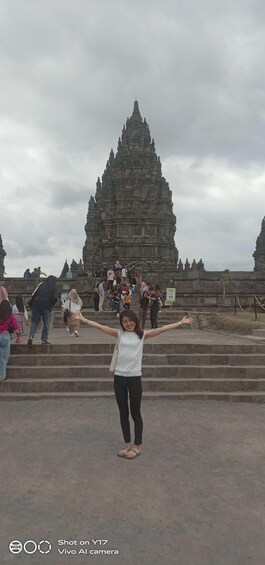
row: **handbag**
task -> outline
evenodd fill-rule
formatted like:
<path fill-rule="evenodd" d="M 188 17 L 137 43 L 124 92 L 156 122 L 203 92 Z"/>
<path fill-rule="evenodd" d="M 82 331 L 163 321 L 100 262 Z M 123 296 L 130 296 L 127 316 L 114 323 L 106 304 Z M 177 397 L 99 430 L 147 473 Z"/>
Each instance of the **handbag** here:
<path fill-rule="evenodd" d="M 67 307 L 64 311 L 63 318 L 64 323 L 67 325 L 68 320 L 71 315 L 71 299 L 69 299 L 69 310 Z"/>
<path fill-rule="evenodd" d="M 118 336 L 114 349 L 110 365 L 109 370 L 112 373 L 114 373 L 118 359 L 119 346 L 120 338 L 120 332 L 119 330 Z"/>

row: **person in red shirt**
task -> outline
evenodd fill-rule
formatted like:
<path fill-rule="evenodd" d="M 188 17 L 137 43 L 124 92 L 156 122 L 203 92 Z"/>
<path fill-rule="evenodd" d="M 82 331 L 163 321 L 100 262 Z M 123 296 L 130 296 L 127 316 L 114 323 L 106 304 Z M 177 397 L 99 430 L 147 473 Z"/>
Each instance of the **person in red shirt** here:
<path fill-rule="evenodd" d="M 15 331 L 18 338 L 19 336 L 18 325 L 15 317 L 12 313 L 12 309 L 8 300 L 3 300 L 0 304 L 0 381 L 6 379 L 6 369 L 10 354 L 11 333 Z"/>

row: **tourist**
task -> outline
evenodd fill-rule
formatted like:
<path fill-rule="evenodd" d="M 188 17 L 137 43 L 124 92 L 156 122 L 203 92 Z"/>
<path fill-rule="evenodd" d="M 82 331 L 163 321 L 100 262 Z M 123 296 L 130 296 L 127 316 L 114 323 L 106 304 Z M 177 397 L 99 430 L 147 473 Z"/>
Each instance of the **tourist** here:
<path fill-rule="evenodd" d="M 0 286 L 0 303 L 4 300 L 5 300 L 9 301 L 8 294 L 6 288 L 4 286 Z"/>
<path fill-rule="evenodd" d="M 160 307 L 159 298 L 157 294 L 155 289 L 150 289 L 149 297 L 150 299 L 150 317 L 151 327 L 153 328 L 157 328 L 157 320 L 158 314 Z"/>
<path fill-rule="evenodd" d="M 28 304 L 32 310 L 32 318 L 30 330 L 30 335 L 27 343 L 29 347 L 32 346 L 34 336 L 40 321 L 42 318 L 43 326 L 41 336 L 41 344 L 49 344 L 48 340 L 49 324 L 52 308 L 57 301 L 57 293 L 56 276 L 50 275 L 47 279 L 42 282 L 36 287 Z"/>
<path fill-rule="evenodd" d="M 104 279 L 103 277 L 101 280 L 101 282 L 98 287 L 99 295 L 99 311 L 103 311 L 103 305 L 105 297 Z"/>
<path fill-rule="evenodd" d="M 121 274 L 122 268 L 122 267 L 119 261 L 120 260 L 116 260 L 114 267 L 114 271 L 116 270 L 120 271 Z"/>
<path fill-rule="evenodd" d="M 130 284 L 131 288 L 132 296 L 135 296 L 136 292 L 136 288 L 137 282 L 135 275 L 131 275 L 130 278 Z"/>
<path fill-rule="evenodd" d="M 117 349 L 117 360 L 114 371 L 114 390 L 120 414 L 120 419 L 123 436 L 126 446 L 119 451 L 118 455 L 127 459 L 133 459 L 141 454 L 142 444 L 142 437 L 143 423 L 141 415 L 141 405 L 142 389 L 141 378 L 142 372 L 141 367 L 142 363 L 143 345 L 145 340 L 159 335 L 167 331 L 173 330 L 183 325 L 194 323 L 192 318 L 185 317 L 179 322 L 167 325 L 154 329 L 143 332 L 140 327 L 138 319 L 135 313 L 130 310 L 126 310 L 121 313 L 120 318 L 121 330 L 115 329 L 84 318 L 81 313 L 77 314 L 76 318 L 91 327 L 99 330 L 106 334 L 118 338 Z M 131 443 L 131 438 L 129 418 L 128 393 L 129 391 L 131 416 L 134 422 L 134 444 Z"/>
<path fill-rule="evenodd" d="M 24 304 L 22 295 L 17 295 L 16 297 L 16 301 L 12 308 L 12 312 L 16 319 L 19 331 L 19 335 L 16 340 L 16 343 L 20 343 L 20 336 L 23 335 L 24 331 L 24 324 L 28 325 L 28 313 Z"/>
<path fill-rule="evenodd" d="M 140 297 L 139 304 L 139 312 L 138 314 L 139 324 L 142 330 L 144 330 L 145 326 L 146 319 L 147 315 L 147 311 L 149 304 L 149 295 L 147 291 L 144 291 L 143 296 Z"/>
<path fill-rule="evenodd" d="M 114 271 L 115 276 L 116 280 L 116 283 L 119 284 L 121 283 L 121 276 L 122 268 L 118 260 L 115 262 Z"/>
<path fill-rule="evenodd" d="M 129 284 L 126 283 L 122 283 L 121 286 L 122 291 L 124 294 L 128 292 L 130 292 L 130 288 Z"/>
<path fill-rule="evenodd" d="M 27 268 L 23 275 L 24 278 L 31 278 L 31 273 L 29 268 Z"/>
<path fill-rule="evenodd" d="M 102 276 L 104 279 L 105 281 L 107 278 L 107 272 L 108 270 L 106 265 L 104 265 L 102 271 Z"/>
<path fill-rule="evenodd" d="M 121 309 L 121 290 L 120 285 L 116 285 L 114 288 L 113 293 L 113 301 L 115 305 L 117 314 L 117 317 L 119 317 Z"/>
<path fill-rule="evenodd" d="M 15 317 L 12 313 L 12 309 L 8 300 L 3 300 L 0 304 L 0 381 L 6 380 L 6 369 L 10 354 L 11 333 L 16 332 L 17 338 L 19 337 L 18 325 Z"/>
<path fill-rule="evenodd" d="M 127 269 L 124 267 L 123 269 L 122 267 L 121 276 L 122 283 L 126 283 L 125 282 L 127 278 Z"/>
<path fill-rule="evenodd" d="M 66 320 L 66 324 L 70 335 L 75 337 L 79 337 L 79 333 L 80 321 L 73 316 L 80 312 L 83 305 L 82 301 L 76 290 L 77 289 L 72 289 L 68 294 L 67 298 L 62 305 L 62 309 L 64 314 L 64 320 Z"/>
<path fill-rule="evenodd" d="M 149 291 L 149 287 L 150 287 L 149 283 L 145 283 L 143 280 L 140 285 L 140 295 L 143 296 L 143 294 L 146 290 L 147 292 Z"/>
<path fill-rule="evenodd" d="M 156 284 L 155 287 L 155 291 L 158 297 L 159 311 L 162 309 L 163 305 L 163 297 L 162 292 L 158 284 Z"/>
<path fill-rule="evenodd" d="M 111 267 L 107 272 L 107 290 L 109 290 L 111 291 L 113 287 L 114 278 L 115 278 L 114 270 Z"/>
<path fill-rule="evenodd" d="M 158 284 L 156 284 L 155 287 L 155 291 L 158 296 L 162 299 L 162 292 Z"/>
<path fill-rule="evenodd" d="M 99 296 L 98 285 L 96 284 L 93 290 L 93 301 L 94 309 L 97 313 L 99 310 Z"/>
<path fill-rule="evenodd" d="M 132 301 L 131 295 L 129 291 L 128 291 L 124 294 L 123 295 L 123 306 L 125 310 L 128 309 L 126 310 L 130 309 L 131 299 Z"/>

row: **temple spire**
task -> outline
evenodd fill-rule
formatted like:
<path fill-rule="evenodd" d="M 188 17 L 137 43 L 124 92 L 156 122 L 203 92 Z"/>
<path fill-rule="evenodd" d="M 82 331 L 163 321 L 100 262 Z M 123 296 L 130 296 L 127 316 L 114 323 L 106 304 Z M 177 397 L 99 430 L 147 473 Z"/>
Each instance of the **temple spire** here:
<path fill-rule="evenodd" d="M 90 269 L 95 270 L 100 263 L 111 265 L 117 257 L 125 265 L 141 261 L 145 264 L 151 265 L 155 272 L 168 272 L 177 268 L 178 252 L 175 245 L 174 238 L 176 227 L 176 219 L 172 209 L 172 195 L 167 182 L 162 176 L 160 159 L 156 155 L 154 142 L 151 138 L 147 121 L 141 117 L 137 100 L 134 100 L 133 114 L 127 119 L 118 142 L 118 149 L 115 156 L 112 149 L 105 171 L 102 176 L 102 183 L 98 181 L 95 199 L 90 198 L 86 227 L 86 240 L 83 252 L 85 270 Z"/>
<path fill-rule="evenodd" d="M 3 247 L 2 237 L 0 234 L 0 277 L 3 278 L 5 273 L 4 260 L 5 255 L 6 257 L 6 253 Z"/>
<path fill-rule="evenodd" d="M 141 115 L 139 109 L 139 105 L 137 100 L 136 99 L 134 103 L 133 116 L 134 116 L 140 117 L 141 119 Z"/>
<path fill-rule="evenodd" d="M 259 235 L 256 241 L 256 247 L 255 251 L 253 255 L 255 262 L 254 272 L 255 271 L 261 271 L 265 270 L 265 216 L 262 221 L 260 234 Z"/>

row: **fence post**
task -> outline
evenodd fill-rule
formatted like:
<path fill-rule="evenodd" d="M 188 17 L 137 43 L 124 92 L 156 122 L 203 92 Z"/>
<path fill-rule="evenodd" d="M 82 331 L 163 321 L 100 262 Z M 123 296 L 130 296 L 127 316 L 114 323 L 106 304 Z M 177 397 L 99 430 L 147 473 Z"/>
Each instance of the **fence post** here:
<path fill-rule="evenodd" d="M 256 300 L 256 296 L 254 296 L 254 306 L 255 318 L 257 321 L 257 309 Z"/>

